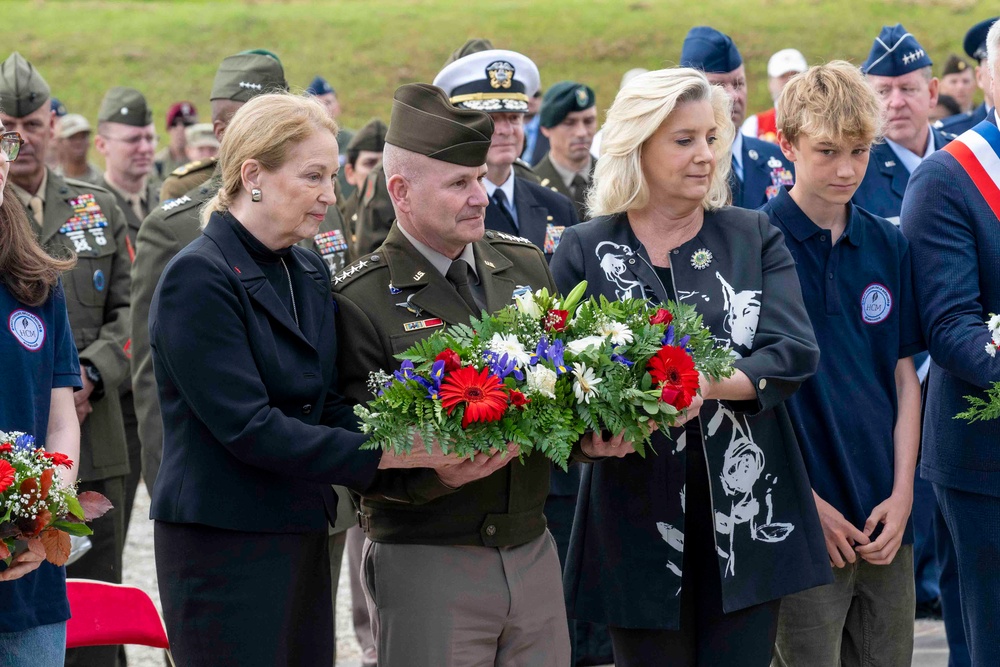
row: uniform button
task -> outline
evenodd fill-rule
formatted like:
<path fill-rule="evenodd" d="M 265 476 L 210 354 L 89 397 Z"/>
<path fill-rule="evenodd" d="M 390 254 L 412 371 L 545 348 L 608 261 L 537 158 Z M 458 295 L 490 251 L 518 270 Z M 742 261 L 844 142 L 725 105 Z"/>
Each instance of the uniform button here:
<path fill-rule="evenodd" d="M 673 255 L 678 255 L 679 253 L 679 249 L 673 249 L 672 252 Z"/>
<path fill-rule="evenodd" d="M 302 406 L 302 410 L 303 414 L 309 414 L 313 408 L 312 404 L 306 404 Z"/>
<path fill-rule="evenodd" d="M 492 239 L 496 236 L 495 235 L 492 231 L 487 231 L 485 235 L 486 235 L 487 238 Z"/>
<path fill-rule="evenodd" d="M 765 378 L 761 378 L 758 382 L 758 387 L 761 391 L 765 390 L 766 386 L 767 386 L 767 382 Z"/>
<path fill-rule="evenodd" d="M 486 527 L 486 532 L 488 536 L 494 536 L 496 532 L 496 526 L 491 524 Z"/>
<path fill-rule="evenodd" d="M 825 241 L 826 239 L 825 235 L 820 235 L 819 238 L 820 241 Z"/>

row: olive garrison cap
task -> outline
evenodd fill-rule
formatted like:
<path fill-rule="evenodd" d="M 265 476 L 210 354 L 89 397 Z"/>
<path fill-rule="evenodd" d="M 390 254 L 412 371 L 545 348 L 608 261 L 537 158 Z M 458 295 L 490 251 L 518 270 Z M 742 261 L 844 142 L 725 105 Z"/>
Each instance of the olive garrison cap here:
<path fill-rule="evenodd" d="M 443 67 L 446 67 L 453 62 L 459 59 L 471 54 L 494 49 L 492 42 L 490 40 L 482 38 L 471 38 L 465 42 L 462 46 L 453 51 L 445 62 Z"/>
<path fill-rule="evenodd" d="M 149 107 L 144 96 L 138 91 L 132 88 L 118 86 L 110 89 L 103 98 L 98 114 L 98 121 L 119 123 L 132 126 L 143 127 L 150 125 L 153 121 L 152 111 Z"/>
<path fill-rule="evenodd" d="M 224 59 L 217 70 L 210 96 L 210 100 L 220 99 L 245 102 L 258 95 L 269 92 L 287 91 L 288 87 L 281 62 L 275 56 L 257 51 L 235 54 Z"/>
<path fill-rule="evenodd" d="M 595 93 L 590 87 L 583 84 L 571 81 L 560 81 L 546 91 L 539 111 L 540 125 L 546 128 L 551 128 L 561 123 L 569 113 L 583 111 L 596 105 Z"/>
<path fill-rule="evenodd" d="M 462 166 L 480 166 L 486 163 L 486 156 L 490 146 L 494 127 L 491 117 L 484 112 L 452 106 L 443 89 L 427 84 L 416 83 L 402 85 L 395 91 L 390 123 L 384 142 L 438 160 Z"/>
<path fill-rule="evenodd" d="M 384 122 L 377 118 L 371 120 L 356 133 L 351 139 L 347 146 L 347 151 L 365 151 L 382 152 L 386 141 L 387 127 Z"/>
<path fill-rule="evenodd" d="M 0 110 L 9 115 L 18 118 L 26 116 L 48 103 L 51 91 L 47 83 L 33 66 L 22 56 L 17 52 L 13 52 L 0 66 Z"/>

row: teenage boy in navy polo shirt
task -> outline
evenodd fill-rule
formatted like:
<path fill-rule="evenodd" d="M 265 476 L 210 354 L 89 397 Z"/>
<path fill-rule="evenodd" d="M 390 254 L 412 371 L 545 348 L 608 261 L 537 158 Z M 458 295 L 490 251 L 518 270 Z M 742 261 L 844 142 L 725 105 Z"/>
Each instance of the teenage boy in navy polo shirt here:
<path fill-rule="evenodd" d="M 920 431 L 920 388 L 911 356 L 924 349 L 912 293 L 911 262 L 907 241 L 892 223 L 855 206 L 850 200 L 865 174 L 872 142 L 878 136 L 880 114 L 878 100 L 855 66 L 839 61 L 811 69 L 791 80 L 777 103 L 778 138 L 783 154 L 796 165 L 796 183 L 761 208 L 782 232 L 796 263 L 810 319 L 821 349 L 820 368 L 787 403 L 804 456 L 826 540 L 836 582 L 782 599 L 775 652 L 775 665 L 823 667 L 838 665 L 909 666 L 912 658 L 914 605 L 912 530 L 909 520 Z"/>

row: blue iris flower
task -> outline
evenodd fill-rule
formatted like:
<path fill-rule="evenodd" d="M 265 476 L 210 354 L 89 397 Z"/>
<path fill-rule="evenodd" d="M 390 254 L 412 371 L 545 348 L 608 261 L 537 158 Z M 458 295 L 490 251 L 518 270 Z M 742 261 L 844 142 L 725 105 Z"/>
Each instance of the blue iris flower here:
<path fill-rule="evenodd" d="M 624 365 L 628 367 L 633 367 L 634 363 L 623 356 L 614 351 L 620 346 L 615 345 L 613 349 L 611 356 L 611 360 Z"/>
<path fill-rule="evenodd" d="M 510 375 L 519 381 L 524 381 L 524 375 L 517 366 L 515 359 L 509 357 L 507 353 L 500 356 L 495 352 L 487 350 L 484 354 L 484 359 L 492 373 L 502 379 Z"/>
<path fill-rule="evenodd" d="M 444 376 L 445 368 L 445 363 L 442 359 L 433 363 L 429 379 L 414 374 L 412 378 L 427 390 L 427 398 L 434 400 L 439 399 L 440 386 Z"/>
<path fill-rule="evenodd" d="M 540 361 L 546 358 L 546 354 L 548 347 L 547 337 L 543 335 L 537 344 L 535 352 L 531 355 L 529 363 L 531 366 L 535 365 Z"/>
<path fill-rule="evenodd" d="M 673 343 L 675 336 L 674 328 L 672 324 L 666 328 L 665 335 L 661 341 L 661 345 L 670 345 Z"/>
<path fill-rule="evenodd" d="M 687 345 L 690 340 L 690 336 L 686 335 L 679 340 L 677 344 L 678 347 L 687 348 Z"/>
<path fill-rule="evenodd" d="M 556 340 L 552 345 L 548 346 L 546 353 L 546 359 L 554 365 L 557 375 L 561 375 L 567 372 L 564 359 L 564 343 L 560 340 Z"/>
<path fill-rule="evenodd" d="M 15 438 L 14 447 L 21 450 L 29 451 L 35 449 L 35 438 L 31 435 L 23 434 Z"/>
<path fill-rule="evenodd" d="M 406 360 L 402 362 L 399 370 L 393 374 L 397 382 L 404 383 L 409 380 L 416 379 L 413 362 L 409 360 Z"/>

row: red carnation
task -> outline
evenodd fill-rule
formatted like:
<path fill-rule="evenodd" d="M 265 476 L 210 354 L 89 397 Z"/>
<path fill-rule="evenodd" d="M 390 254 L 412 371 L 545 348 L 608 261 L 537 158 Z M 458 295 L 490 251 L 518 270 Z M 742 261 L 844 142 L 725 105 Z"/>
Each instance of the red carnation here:
<path fill-rule="evenodd" d="M 13 451 L 12 450 L 12 445 L 7 443 L 3 443 L 5 444 L 0 444 L 0 453 Z"/>
<path fill-rule="evenodd" d="M 459 370 L 461 367 L 461 360 L 458 354 L 450 348 L 447 348 L 435 357 L 435 361 L 445 361 L 445 372 L 450 373 Z"/>
<path fill-rule="evenodd" d="M 679 410 L 687 409 L 699 387 L 699 377 L 692 357 L 681 347 L 668 345 L 662 347 L 654 357 L 650 359 L 647 368 L 654 383 L 661 388 L 661 401 L 666 402 Z"/>
<path fill-rule="evenodd" d="M 499 378 L 489 372 L 488 367 L 478 372 L 474 367 L 468 366 L 448 374 L 441 385 L 440 396 L 442 407 L 446 408 L 449 416 L 460 403 L 465 405 L 462 423 L 462 427 L 467 428 L 471 422 L 492 422 L 500 419 L 508 407 L 508 397 Z"/>
<path fill-rule="evenodd" d="M 516 390 L 511 389 L 509 392 L 511 402 L 514 406 L 519 407 L 523 407 L 531 401 L 521 392 Z"/>
<path fill-rule="evenodd" d="M 667 309 L 659 308 L 649 319 L 650 324 L 662 324 L 666 326 L 670 325 L 673 319 L 673 315 Z"/>
<path fill-rule="evenodd" d="M 0 460 L 0 493 L 6 491 L 15 481 L 16 472 L 13 466 L 8 462 L 4 460 Z"/>
<path fill-rule="evenodd" d="M 560 332 L 565 330 L 570 312 L 563 310 L 552 309 L 547 312 L 544 323 L 547 331 L 554 332 Z"/>
<path fill-rule="evenodd" d="M 60 465 L 67 468 L 71 468 L 73 466 L 73 462 L 66 454 L 59 452 L 44 452 L 43 455 L 55 465 L 59 466 Z"/>

